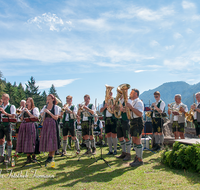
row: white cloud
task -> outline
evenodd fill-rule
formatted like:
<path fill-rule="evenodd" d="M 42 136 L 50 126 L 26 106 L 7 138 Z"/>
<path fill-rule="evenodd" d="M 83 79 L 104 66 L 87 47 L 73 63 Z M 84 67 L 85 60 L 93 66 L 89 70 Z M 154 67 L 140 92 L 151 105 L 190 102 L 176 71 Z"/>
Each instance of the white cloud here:
<path fill-rule="evenodd" d="M 153 47 L 161 45 L 156 41 L 154 40 L 150 42 L 150 46 Z"/>
<path fill-rule="evenodd" d="M 64 80 L 50 80 L 38 81 L 36 82 L 36 86 L 39 86 L 40 91 L 42 89 L 46 89 L 51 87 L 52 85 L 52 84 L 56 87 L 62 87 L 67 85 L 75 81 L 75 80 L 79 80 L 77 79 L 68 79 Z"/>
<path fill-rule="evenodd" d="M 190 34 L 195 32 L 191 29 L 189 27 L 187 30 L 186 28 L 186 33 Z"/>
<path fill-rule="evenodd" d="M 165 46 L 166 51 L 167 50 L 170 50 L 174 48 L 174 45 L 170 45 L 172 46 Z"/>
<path fill-rule="evenodd" d="M 45 13 L 43 14 L 41 15 L 43 16 L 37 16 L 28 20 L 27 23 L 30 24 L 35 24 L 38 28 L 42 30 L 43 28 L 47 27 L 50 28 L 48 29 L 52 31 L 56 31 L 58 32 L 64 28 L 68 27 L 69 31 L 71 28 L 72 23 L 71 21 L 67 21 L 65 22 L 60 18 L 55 15 L 57 14 Z"/>
<path fill-rule="evenodd" d="M 180 33 L 176 33 L 172 36 L 176 39 L 178 39 L 183 37 Z"/>
<path fill-rule="evenodd" d="M 94 63 L 97 65 L 103 67 L 109 67 L 113 68 L 120 67 L 124 67 L 126 66 L 121 64 L 117 64 L 107 63 L 100 62 L 98 63 Z"/>
<path fill-rule="evenodd" d="M 82 24 L 88 25 L 92 27 L 99 28 L 104 28 L 109 26 L 105 23 L 105 20 L 100 18 L 101 19 L 84 19 L 77 21 L 82 23 L 84 23 Z"/>
<path fill-rule="evenodd" d="M 183 1 L 182 4 L 183 9 L 191 9 L 196 8 L 195 4 L 187 1 Z"/>
<path fill-rule="evenodd" d="M 138 73 L 146 71 L 147 70 L 136 70 L 133 72 Z"/>
<path fill-rule="evenodd" d="M 191 64 L 189 61 L 182 58 L 181 59 L 169 60 L 164 60 L 164 66 L 168 67 L 169 70 L 185 70 L 185 68 L 189 67 L 187 66 Z"/>
<path fill-rule="evenodd" d="M 154 11 L 150 9 L 141 7 L 132 6 L 124 10 L 119 12 L 120 13 L 114 13 L 110 12 L 102 14 L 106 17 L 115 17 L 121 19 L 130 19 L 135 18 L 135 17 L 143 20 L 150 21 L 160 20 L 167 16 L 170 16 L 174 14 L 174 10 L 170 7 L 164 7 L 156 11 Z"/>

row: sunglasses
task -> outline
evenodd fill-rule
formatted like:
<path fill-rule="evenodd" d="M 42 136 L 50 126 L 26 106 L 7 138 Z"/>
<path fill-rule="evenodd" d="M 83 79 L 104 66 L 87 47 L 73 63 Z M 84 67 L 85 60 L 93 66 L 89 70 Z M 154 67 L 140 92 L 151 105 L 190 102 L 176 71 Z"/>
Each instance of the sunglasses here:
<path fill-rule="evenodd" d="M 158 98 L 160 96 L 155 96 L 153 97 Z"/>

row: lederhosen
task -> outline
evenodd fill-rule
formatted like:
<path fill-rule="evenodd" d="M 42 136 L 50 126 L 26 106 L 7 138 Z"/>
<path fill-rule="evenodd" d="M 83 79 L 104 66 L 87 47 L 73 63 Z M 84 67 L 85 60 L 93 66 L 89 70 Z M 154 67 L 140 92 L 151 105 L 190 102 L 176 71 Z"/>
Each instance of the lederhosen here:
<path fill-rule="evenodd" d="M 19 129 L 19 133 L 18 135 L 16 151 L 20 153 L 22 152 L 28 154 L 33 154 L 31 153 L 38 154 L 39 154 L 39 141 L 38 128 L 38 124 L 35 122 L 31 122 L 32 121 L 28 122 L 22 122 Z M 23 118 L 30 118 L 30 117 L 26 111 L 23 116 Z M 33 110 L 32 110 L 30 112 L 33 116 Z"/>
<path fill-rule="evenodd" d="M 162 115 L 156 110 L 154 110 L 151 114 L 153 129 L 153 133 L 158 132 L 158 133 L 162 133 L 162 131 L 164 120 L 162 119 Z M 157 105 L 157 106 L 159 109 L 162 101 L 162 100 L 160 100 L 160 101 Z M 153 117 L 153 112 L 155 113 L 155 117 Z"/>
<path fill-rule="evenodd" d="M 0 139 L 1 139 L 5 138 L 3 137 L 6 136 L 6 141 L 11 141 L 12 139 L 12 133 L 11 126 L 9 122 L 1 122 L 0 125 Z M 10 108 L 11 110 L 11 105 L 8 105 L 5 110 L 5 112 L 8 112 L 6 113 L 11 114 Z M 4 115 L 3 118 L 7 118 L 9 117 Z M 0 118 L 1 116 L 1 111 L 0 113 Z"/>
<path fill-rule="evenodd" d="M 144 124 L 143 117 L 136 117 L 138 118 L 133 118 L 130 120 L 130 133 L 132 137 L 137 137 L 139 138 L 142 133 L 143 127 L 144 129 Z M 133 111 L 132 113 L 132 117 L 133 117 Z M 137 103 L 136 101 L 135 105 Z"/>
<path fill-rule="evenodd" d="M 126 112 L 124 113 L 123 111 L 121 114 L 121 118 L 117 119 L 117 138 L 119 138 L 123 137 L 129 139 L 130 137 L 130 127 L 128 118 Z M 125 106 L 125 105 L 124 101 L 122 105 Z"/>
<path fill-rule="evenodd" d="M 117 133 L 116 119 L 113 113 L 111 117 L 106 117 L 106 115 L 107 107 L 103 112 L 104 119 L 105 123 L 105 133 L 111 133 L 109 132 L 116 133 Z M 103 107 L 105 104 L 105 100 L 103 103 Z"/>
<path fill-rule="evenodd" d="M 199 136 L 200 134 L 200 114 L 198 111 L 197 113 L 197 119 L 193 120 L 194 126 L 195 124 L 196 135 Z M 196 107 L 200 109 L 200 104 Z"/>
<path fill-rule="evenodd" d="M 71 133 L 69 134 L 73 137 L 77 134 L 75 134 L 74 119 L 71 119 L 70 114 L 65 112 L 64 112 L 63 121 L 62 120 L 63 124 L 63 136 L 67 136 L 69 131 Z M 75 106 L 74 105 L 70 107 L 70 110 L 73 111 Z M 67 113 L 69 117 L 69 121 L 65 121 L 67 115 Z"/>
<path fill-rule="evenodd" d="M 52 118 L 48 113 L 45 113 L 45 118 L 43 124 L 43 126 L 41 132 L 40 145 L 39 150 L 44 152 L 55 151 L 60 148 L 60 145 L 59 134 L 57 121 Z M 51 108 L 50 112 L 55 115 L 55 105 L 53 105 L 52 110 Z"/>
<path fill-rule="evenodd" d="M 181 116 L 178 116 L 178 121 L 173 121 L 172 126 L 172 130 L 173 134 L 175 132 L 183 132 L 184 134 L 185 124 L 185 115 L 183 112 Z M 172 120 L 173 118 L 175 116 L 172 116 Z M 183 119 L 182 120 L 182 121 L 179 120 Z"/>
<path fill-rule="evenodd" d="M 83 121 L 83 114 L 81 111 L 81 122 L 82 136 L 89 135 L 93 135 L 93 131 L 92 127 L 93 121 L 93 117 L 88 117 L 88 121 Z M 92 109 L 93 104 L 89 104 L 88 107 L 90 109 Z"/>

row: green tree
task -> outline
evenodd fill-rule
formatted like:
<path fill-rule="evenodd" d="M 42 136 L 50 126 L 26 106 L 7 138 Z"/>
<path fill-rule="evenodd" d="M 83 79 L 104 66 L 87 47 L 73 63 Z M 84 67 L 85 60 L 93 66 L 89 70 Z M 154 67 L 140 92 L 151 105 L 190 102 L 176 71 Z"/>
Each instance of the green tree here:
<path fill-rule="evenodd" d="M 57 99 L 61 100 L 60 99 L 58 95 L 54 85 L 52 83 L 52 85 L 49 91 L 49 94 L 53 94 L 56 98 L 57 96 Z M 62 103 L 58 103 L 58 106 L 62 107 Z"/>
<path fill-rule="evenodd" d="M 36 86 L 36 84 L 35 80 L 31 75 L 30 81 L 28 81 L 28 83 L 26 85 L 26 89 L 25 94 L 26 92 L 26 98 L 31 97 L 33 98 L 34 102 L 36 107 L 41 108 L 43 107 L 43 98 L 40 94 L 39 90 L 39 86 Z"/>

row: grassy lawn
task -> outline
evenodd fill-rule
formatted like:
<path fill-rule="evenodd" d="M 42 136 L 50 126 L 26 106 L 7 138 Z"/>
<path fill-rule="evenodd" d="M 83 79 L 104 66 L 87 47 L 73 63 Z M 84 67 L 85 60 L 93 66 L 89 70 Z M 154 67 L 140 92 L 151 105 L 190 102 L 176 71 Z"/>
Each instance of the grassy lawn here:
<path fill-rule="evenodd" d="M 16 176 L 19 175 L 27 175 L 27 178 L 12 178 L 6 169 L 5 165 L 1 165 L 0 184 L 1 189 L 77 189 L 142 189 L 200 189 L 200 175 L 197 173 L 192 173 L 187 171 L 171 169 L 160 163 L 161 152 L 154 154 L 149 151 L 144 151 L 144 165 L 137 168 L 129 167 L 129 162 L 124 162 L 115 158 L 115 156 L 107 156 L 108 148 L 104 146 L 103 151 L 103 157 L 108 161 L 112 168 L 109 168 L 102 159 L 88 167 L 89 164 L 95 161 L 96 159 L 84 156 L 78 161 L 78 157 L 74 156 L 74 151 L 68 151 L 69 156 L 65 157 L 56 156 L 55 159 L 56 164 L 55 168 L 51 168 L 50 166 L 44 167 L 44 162 L 47 158 L 47 154 L 40 154 L 43 167 L 42 168 L 36 164 L 32 164 L 31 166 L 21 167 L 26 159 L 26 156 L 22 154 L 15 167 L 9 167 L 8 170 L 13 169 L 12 174 Z M 98 147 L 96 157 L 100 158 L 100 150 Z M 132 159 L 135 155 L 135 151 L 131 151 Z M 86 150 L 82 150 L 81 155 L 84 151 Z M 46 178 L 44 178 L 46 174 Z"/>

